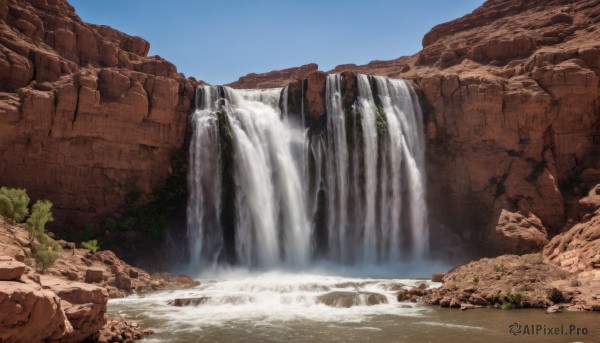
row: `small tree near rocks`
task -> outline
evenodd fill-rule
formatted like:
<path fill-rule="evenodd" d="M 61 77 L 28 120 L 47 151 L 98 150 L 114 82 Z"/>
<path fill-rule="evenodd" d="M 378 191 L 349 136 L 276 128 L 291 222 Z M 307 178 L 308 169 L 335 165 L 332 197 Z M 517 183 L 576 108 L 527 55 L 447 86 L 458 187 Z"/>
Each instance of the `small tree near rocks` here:
<path fill-rule="evenodd" d="M 35 260 L 40 268 L 41 266 L 41 272 L 44 273 L 47 269 L 51 267 L 60 256 L 62 249 L 58 243 L 50 238 L 45 234 L 40 237 L 40 244 L 32 245 L 32 252 Z"/>
<path fill-rule="evenodd" d="M 30 236 L 30 241 L 31 243 L 36 237 L 38 240 L 43 239 L 44 235 L 51 236 L 53 234 L 46 232 L 45 227 L 46 224 L 54 220 L 51 210 L 52 208 L 52 203 L 47 200 L 38 201 L 32 206 L 32 210 L 31 214 L 27 220 L 27 228 L 29 232 Z"/>
<path fill-rule="evenodd" d="M 90 250 L 91 253 L 94 254 L 98 251 L 100 250 L 100 246 L 98 245 L 98 241 L 94 239 L 95 240 L 84 241 L 86 242 L 81 242 L 81 246 L 86 249 Z"/>

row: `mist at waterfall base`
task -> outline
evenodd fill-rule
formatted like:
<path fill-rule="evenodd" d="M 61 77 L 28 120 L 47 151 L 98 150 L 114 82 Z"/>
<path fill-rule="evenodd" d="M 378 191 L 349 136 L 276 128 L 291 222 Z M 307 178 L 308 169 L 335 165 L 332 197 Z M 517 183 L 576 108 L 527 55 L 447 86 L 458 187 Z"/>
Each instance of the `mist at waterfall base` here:
<path fill-rule="evenodd" d="M 290 101 L 289 89 L 236 90 L 218 86 L 201 86 L 197 93 L 197 111 L 192 115 L 193 135 L 190 147 L 189 203 L 187 212 L 188 226 L 189 272 L 207 274 L 240 267 L 255 270 L 309 271 L 313 273 L 379 277 L 426 277 L 446 267 L 428 260 L 428 229 L 425 196 L 423 120 L 417 97 L 408 82 L 359 74 L 354 81 L 354 98 L 350 104 L 345 100 L 347 80 L 340 74 L 327 75 L 325 96 L 326 114 L 316 126 L 305 113 L 304 84 L 298 106 Z"/>

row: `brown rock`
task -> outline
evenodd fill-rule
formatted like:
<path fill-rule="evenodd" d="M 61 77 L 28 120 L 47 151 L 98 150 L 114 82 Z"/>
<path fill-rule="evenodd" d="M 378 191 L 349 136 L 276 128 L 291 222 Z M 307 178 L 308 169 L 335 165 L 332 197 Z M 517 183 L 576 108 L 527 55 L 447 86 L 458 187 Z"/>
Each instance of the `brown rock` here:
<path fill-rule="evenodd" d="M 381 294 L 369 292 L 348 292 L 336 291 L 324 294 L 317 297 L 316 302 L 324 304 L 333 307 L 344 307 L 348 308 L 353 306 L 362 305 L 366 305 L 368 306 L 380 304 L 388 302 L 386 297 Z"/>
<path fill-rule="evenodd" d="M 115 285 L 118 289 L 130 291 L 132 285 L 131 280 L 131 279 L 126 273 L 122 272 L 118 272 L 116 275 L 115 280 Z"/>
<path fill-rule="evenodd" d="M 55 293 L 61 300 L 61 306 L 64 310 L 65 314 L 73 328 L 73 332 L 66 335 L 63 339 L 66 342 L 78 342 L 83 340 L 99 331 L 104 324 L 104 314 L 106 313 L 108 297 L 106 289 L 100 287 L 78 282 L 66 282 L 63 280 L 44 276 L 41 280 L 42 287 Z"/>
<path fill-rule="evenodd" d="M 324 116 L 326 112 L 325 99 L 325 90 L 327 73 L 316 71 L 308 75 L 306 79 L 305 102 L 306 104 L 305 115 L 318 118 Z"/>
<path fill-rule="evenodd" d="M 91 268 L 86 270 L 85 278 L 85 282 L 88 283 L 98 283 L 102 281 L 103 281 L 103 270 L 101 269 Z"/>
<path fill-rule="evenodd" d="M 446 274 L 447 276 L 447 273 L 433 273 L 432 276 L 431 281 L 434 282 L 443 282 L 443 279 Z"/>
<path fill-rule="evenodd" d="M 39 342 L 49 340 L 58 340 L 62 338 L 73 330 L 60 306 L 60 299 L 53 293 L 46 290 L 40 290 L 31 285 L 14 282 L 2 282 L 0 289 L 0 340 L 4 342 Z"/>
<path fill-rule="evenodd" d="M 67 274 L 67 278 L 72 281 L 77 281 L 79 279 L 79 275 L 75 272 L 71 271 L 68 271 Z"/>
<path fill-rule="evenodd" d="M 183 306 L 195 306 L 206 303 L 211 299 L 208 297 L 199 297 L 197 298 L 179 298 L 172 300 L 168 301 L 168 304 L 174 306 L 182 307 Z"/>
<path fill-rule="evenodd" d="M 485 306 L 484 307 L 489 305 L 488 301 L 487 301 L 482 297 L 478 295 L 473 295 L 469 298 L 469 302 L 474 305 L 483 306 Z"/>
<path fill-rule="evenodd" d="M 137 279 L 139 275 L 138 271 L 132 268 L 133 269 L 129 269 L 129 274 L 130 278 Z"/>
<path fill-rule="evenodd" d="M 506 210 L 502 210 L 495 230 L 486 235 L 483 244 L 500 253 L 508 253 L 525 254 L 539 251 L 549 242 L 546 230 L 542 225 L 541 221 L 534 214 L 529 214 L 528 218 L 519 213 L 512 213 Z"/>
<path fill-rule="evenodd" d="M 20 278 L 23 273 L 25 272 L 26 266 L 25 264 L 11 259 L 9 260 L 0 261 L 0 281 L 9 281 L 14 280 Z"/>
<path fill-rule="evenodd" d="M 281 87 L 298 80 L 306 78 L 309 74 L 318 70 L 318 64 L 308 64 L 300 67 L 268 72 L 270 73 L 258 74 L 252 73 L 242 77 L 240 77 L 238 81 L 228 84 L 227 86 L 240 89 L 255 88 L 268 88 Z"/>
<path fill-rule="evenodd" d="M 25 187 L 32 198 L 46 198 L 49 194 L 60 195 L 53 198 L 55 219 L 59 223 L 69 220 L 73 226 L 97 221 L 124 209 L 128 180 L 137 179 L 141 201 L 146 201 L 152 190 L 166 179 L 170 172 L 169 159 L 172 151 L 184 143 L 188 114 L 192 111 L 195 81 L 185 79 L 172 64 L 157 56 L 148 57 L 149 43 L 139 37 L 133 37 L 107 27 L 88 24 L 81 21 L 67 1 L 57 0 L 50 5 L 46 2 L 0 1 L 0 14 L 4 28 L 0 33 L 0 91 L 6 92 L 0 99 L 0 126 L 0 166 L 0 172 L 2 184 Z M 27 155 L 26 161 L 19 157 Z"/>

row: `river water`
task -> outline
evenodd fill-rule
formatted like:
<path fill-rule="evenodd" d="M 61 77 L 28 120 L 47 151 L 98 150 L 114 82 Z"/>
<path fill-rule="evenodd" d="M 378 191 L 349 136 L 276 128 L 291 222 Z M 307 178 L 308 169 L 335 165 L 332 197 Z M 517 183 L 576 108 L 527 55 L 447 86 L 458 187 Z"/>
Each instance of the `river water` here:
<path fill-rule="evenodd" d="M 144 342 L 392 342 L 600 342 L 600 317 L 598 313 L 567 312 L 551 315 L 542 310 L 518 310 L 480 309 L 464 311 L 429 306 L 419 303 L 398 303 L 394 296 L 399 287 L 409 288 L 424 282 L 430 287 L 436 287 L 440 284 L 418 279 L 369 278 L 327 275 L 323 273 L 298 273 L 273 271 L 260 273 L 235 270 L 200 276 L 201 285 L 188 290 L 166 291 L 109 300 L 109 314 L 135 320 L 145 327 L 152 328 L 156 333 L 145 338 Z M 342 302 L 332 306 L 319 302 L 319 296 L 333 292 L 346 295 L 358 294 L 352 307 L 344 307 Z M 179 307 L 167 304 L 175 298 L 200 298 L 200 305 Z M 368 305 L 365 297 L 372 292 L 385 296 L 387 303 Z M 515 329 L 521 328 L 520 333 L 514 336 L 509 330 L 512 323 Z M 559 330 L 558 334 L 550 333 L 548 329 Z M 340 269 L 340 275 L 351 275 Z"/>

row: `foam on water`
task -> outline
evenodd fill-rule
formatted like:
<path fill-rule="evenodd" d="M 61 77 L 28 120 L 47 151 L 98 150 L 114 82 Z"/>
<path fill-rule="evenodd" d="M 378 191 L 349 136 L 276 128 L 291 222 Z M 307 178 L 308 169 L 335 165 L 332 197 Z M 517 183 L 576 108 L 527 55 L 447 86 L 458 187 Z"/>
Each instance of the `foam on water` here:
<path fill-rule="evenodd" d="M 164 327 L 180 330 L 196 330 L 200 327 L 240 322 L 251 322 L 258 325 L 270 325 L 284 321 L 305 320 L 321 322 L 361 322 L 367 317 L 377 315 L 418 316 L 428 309 L 418 304 L 411 304 L 409 309 L 396 301 L 396 293 L 399 287 L 411 287 L 427 281 L 411 279 L 397 279 L 357 278 L 301 273 L 289 273 L 278 271 L 254 274 L 239 269 L 219 272 L 214 278 L 201 278 L 201 285 L 191 289 L 157 293 L 110 300 L 110 307 L 125 314 L 133 312 L 151 317 L 164 323 Z M 317 298 L 330 292 L 370 292 L 384 295 L 389 303 L 368 306 L 364 304 L 350 307 L 333 307 L 318 302 Z M 167 303 L 176 298 L 201 298 L 208 298 L 205 302 L 197 306 L 176 307 Z M 434 283 L 427 282 L 429 286 L 438 286 Z"/>

